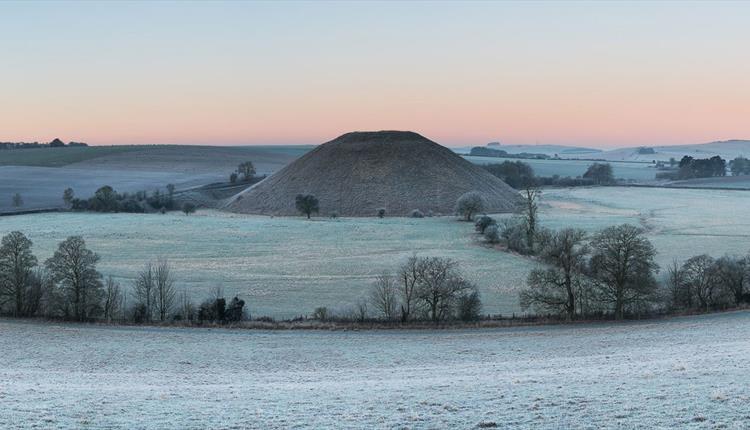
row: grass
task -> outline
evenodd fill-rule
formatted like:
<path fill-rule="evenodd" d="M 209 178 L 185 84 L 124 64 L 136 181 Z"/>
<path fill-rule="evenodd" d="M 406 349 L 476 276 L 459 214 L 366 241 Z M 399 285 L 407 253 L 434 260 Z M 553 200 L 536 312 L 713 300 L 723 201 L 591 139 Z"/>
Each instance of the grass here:
<path fill-rule="evenodd" d="M 0 159 L 0 166 L 12 166 L 59 167 L 100 157 L 137 150 L 138 146 L 98 146 L 96 147 L 75 147 L 53 148 L 43 148 L 8 150 L 2 151 Z"/>
<path fill-rule="evenodd" d="M 203 299 L 214 287 L 221 286 L 227 295 L 237 294 L 247 301 L 253 315 L 286 318 L 309 313 L 319 305 L 343 312 L 367 296 L 372 280 L 380 274 L 391 271 L 412 254 L 442 256 L 457 259 L 468 277 L 479 286 L 484 305 L 483 313 L 508 315 L 519 311 L 517 291 L 524 286 L 527 273 L 538 264 L 527 258 L 491 249 L 482 243 L 470 224 L 456 221 L 452 217 L 415 219 L 405 218 L 318 218 L 308 221 L 298 217 L 280 218 L 223 214 L 205 210 L 194 217 L 179 214 L 157 215 L 55 213 L 6 217 L 0 220 L 0 235 L 15 230 L 24 231 L 34 242 L 35 251 L 42 261 L 51 255 L 57 243 L 70 235 L 83 235 L 92 249 L 101 254 L 100 270 L 106 275 L 112 274 L 129 289 L 137 271 L 148 260 L 162 255 L 172 261 L 180 288 L 188 289 L 196 300 Z M 736 191 L 611 187 L 548 189 L 544 191 L 540 215 L 542 225 L 550 228 L 579 227 L 594 232 L 612 224 L 631 223 L 644 227 L 658 251 L 657 262 L 664 267 L 674 259 L 683 260 L 700 253 L 719 256 L 725 253 L 745 254 L 749 249 L 750 223 L 742 214 L 750 212 L 750 200 L 744 192 Z"/>

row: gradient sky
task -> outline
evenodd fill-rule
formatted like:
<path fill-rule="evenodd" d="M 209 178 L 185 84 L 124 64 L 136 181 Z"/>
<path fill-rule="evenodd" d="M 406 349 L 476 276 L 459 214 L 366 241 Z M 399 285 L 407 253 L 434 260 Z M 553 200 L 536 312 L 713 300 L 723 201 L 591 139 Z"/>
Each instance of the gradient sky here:
<path fill-rule="evenodd" d="M 590 3 L 447 3 L 275 2 L 271 3 L 1 2 L 0 13 L 0 141 L 48 141 L 55 137 L 99 144 L 140 143 L 237 144 L 321 143 L 349 130 L 411 129 L 446 145 L 468 145 L 488 142 L 562 144 L 602 147 L 692 143 L 750 137 L 750 3 Z"/>

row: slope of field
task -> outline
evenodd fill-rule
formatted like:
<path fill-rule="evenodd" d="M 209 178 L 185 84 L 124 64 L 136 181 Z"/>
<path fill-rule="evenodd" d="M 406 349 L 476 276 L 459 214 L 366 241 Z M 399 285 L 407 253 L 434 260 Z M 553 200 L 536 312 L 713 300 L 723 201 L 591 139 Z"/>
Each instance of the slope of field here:
<path fill-rule="evenodd" d="M 179 288 L 189 290 L 196 301 L 203 300 L 215 286 L 222 286 L 228 295 L 238 294 L 247 301 L 253 316 L 268 315 L 280 318 L 308 314 L 317 306 L 327 306 L 337 311 L 351 309 L 358 300 L 365 298 L 375 277 L 396 267 L 413 254 L 442 256 L 456 259 L 481 292 L 485 313 L 520 313 L 517 292 L 524 286 L 528 272 L 537 265 L 531 260 L 485 247 L 469 224 L 456 221 L 453 217 L 416 219 L 404 218 L 320 218 L 308 221 L 299 217 L 279 218 L 227 214 L 214 211 L 200 211 L 195 217 L 178 214 L 157 215 L 63 213 L 16 216 L 0 218 L 0 236 L 14 230 L 24 231 L 34 242 L 35 251 L 42 261 L 51 255 L 57 243 L 70 235 L 82 235 L 93 249 L 101 255 L 100 270 L 106 275 L 112 274 L 129 289 L 137 272 L 147 260 L 163 255 L 173 262 Z M 706 253 L 717 257 L 727 253 L 744 255 L 750 248 L 750 219 L 732 214 L 750 213 L 750 198 L 742 191 L 606 187 L 544 190 L 540 214 L 541 225 L 552 228 L 579 227 L 593 232 L 613 224 L 628 223 L 643 226 L 658 251 L 657 261 L 664 267 L 674 259 L 683 260 L 697 254 Z"/>
<path fill-rule="evenodd" d="M 493 157 L 464 156 L 464 158 L 476 164 L 484 164 L 501 163 L 505 161 L 521 161 L 531 166 L 534 170 L 535 174 L 539 176 L 550 177 L 556 175 L 563 177 L 569 176 L 575 178 L 583 175 L 589 166 L 594 163 L 593 161 L 561 159 L 563 160 L 551 159 L 546 160 L 528 159 L 520 159 Z M 612 166 L 614 176 L 619 179 L 630 180 L 640 182 L 646 182 L 655 180 L 656 171 L 653 164 L 647 163 L 617 162 L 609 162 Z"/>
<path fill-rule="evenodd" d="M 223 428 L 475 428 L 479 425 L 526 429 L 595 428 L 748 428 L 750 387 L 746 382 L 750 367 L 750 312 L 736 313 L 637 323 L 584 325 L 467 331 L 282 332 L 194 329 L 124 328 L 0 321 L 0 350 L 4 351 L 0 366 L 0 427 L 11 429 L 31 428 L 186 429 Z"/>
<path fill-rule="evenodd" d="M 309 150 L 312 146 L 274 146 L 228 147 L 190 146 L 163 145 L 159 146 L 134 146 L 51 148 L 0 151 L 0 212 L 13 211 L 12 196 L 20 192 L 24 201 L 23 210 L 61 207 L 63 203 L 61 197 L 64 190 L 71 186 L 79 197 L 88 197 L 102 185 L 109 185 L 122 192 L 162 189 L 169 183 L 173 183 L 180 189 L 228 179 L 228 175 L 243 161 L 252 160 L 259 174 L 271 174 Z"/>

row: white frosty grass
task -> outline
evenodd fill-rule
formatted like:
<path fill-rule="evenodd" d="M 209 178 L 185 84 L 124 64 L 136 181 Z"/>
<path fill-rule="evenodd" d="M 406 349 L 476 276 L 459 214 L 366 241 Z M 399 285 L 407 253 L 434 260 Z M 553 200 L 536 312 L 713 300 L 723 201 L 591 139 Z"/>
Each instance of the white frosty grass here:
<path fill-rule="evenodd" d="M 68 213 L 27 215 L 0 219 L 0 235 L 16 229 L 24 232 L 33 240 L 35 253 L 43 260 L 51 256 L 58 242 L 70 235 L 81 235 L 101 257 L 100 272 L 112 275 L 128 288 L 145 261 L 161 256 L 167 257 L 173 265 L 178 287 L 188 289 L 196 301 L 206 298 L 215 286 L 222 286 L 227 296 L 239 295 L 248 302 L 253 316 L 291 317 L 311 313 L 315 307 L 324 306 L 343 312 L 367 296 L 372 282 L 376 276 L 394 269 L 413 254 L 450 257 L 457 260 L 469 278 L 478 284 L 486 304 L 484 312 L 509 314 L 518 311 L 517 291 L 533 263 L 522 257 L 486 249 L 473 232 L 473 224 L 456 221 L 453 217 L 416 219 L 402 218 L 316 219 L 309 221 L 302 218 L 274 218 L 259 216 L 235 216 L 209 210 L 192 216 L 177 214 L 158 215 Z"/>
<path fill-rule="evenodd" d="M 478 284 L 484 304 L 484 313 L 508 315 L 520 311 L 517 294 L 535 263 L 525 258 L 490 249 L 481 243 L 471 224 L 455 221 L 452 217 L 415 219 L 403 218 L 358 218 L 338 219 L 318 218 L 308 221 L 298 217 L 280 218 L 235 215 L 206 211 L 190 217 L 179 214 L 157 215 L 60 213 L 31 215 L 0 218 L 0 235 L 15 230 L 24 231 L 34 242 L 34 249 L 42 261 L 49 257 L 59 241 L 70 235 L 82 235 L 90 247 L 102 256 L 100 270 L 106 275 L 112 274 L 129 289 L 137 271 L 149 259 L 164 255 L 173 263 L 178 286 L 189 290 L 196 301 L 203 300 L 215 286 L 222 286 L 228 296 L 238 294 L 247 301 L 253 316 L 291 317 L 310 313 L 316 306 L 327 306 L 342 312 L 367 296 L 372 280 L 384 271 L 391 271 L 413 254 L 442 256 L 457 259 L 470 279 Z M 645 227 L 658 252 L 658 262 L 665 267 L 674 257 L 682 260 L 701 253 L 719 256 L 725 253 L 745 254 L 750 247 L 750 217 L 750 194 L 738 191 L 601 187 L 544 190 L 540 219 L 543 225 L 552 228 L 579 227 L 593 232 L 610 225 L 628 222 Z"/>
<path fill-rule="evenodd" d="M 0 428 L 230 429 L 235 428 L 474 428 L 481 422 L 494 422 L 501 428 L 722 428 L 737 429 L 750 427 L 750 385 L 746 382 L 750 369 L 750 312 L 623 324 L 596 324 L 467 331 L 281 332 L 195 329 L 121 328 L 0 321 Z"/>

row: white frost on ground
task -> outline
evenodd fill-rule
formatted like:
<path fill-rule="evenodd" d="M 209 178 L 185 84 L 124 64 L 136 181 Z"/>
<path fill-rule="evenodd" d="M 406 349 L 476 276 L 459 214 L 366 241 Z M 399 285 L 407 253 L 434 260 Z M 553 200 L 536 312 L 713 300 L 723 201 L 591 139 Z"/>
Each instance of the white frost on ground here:
<path fill-rule="evenodd" d="M 122 328 L 48 324 L 0 320 L 0 428 L 401 428 L 473 428 L 481 422 L 514 428 L 746 428 L 750 427 L 750 311 L 637 323 L 480 330 L 336 332 L 283 332 L 163 328 Z"/>

